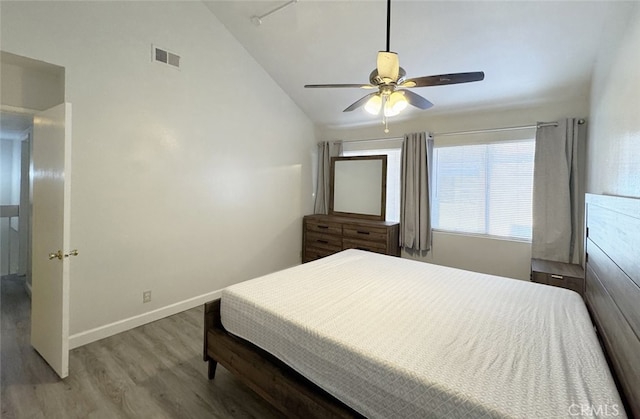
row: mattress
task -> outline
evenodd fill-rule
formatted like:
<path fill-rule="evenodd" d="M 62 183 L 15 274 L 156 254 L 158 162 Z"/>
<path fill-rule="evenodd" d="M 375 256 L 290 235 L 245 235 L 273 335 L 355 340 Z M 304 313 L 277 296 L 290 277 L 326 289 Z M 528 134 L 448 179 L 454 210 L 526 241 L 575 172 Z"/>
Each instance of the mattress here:
<path fill-rule="evenodd" d="M 579 295 L 572 291 L 538 284 L 471 272 L 356 250 L 347 250 L 322 259 L 228 287 L 221 294 L 221 317 L 223 326 L 230 332 L 264 349 L 355 410 L 370 418 L 426 418 L 486 417 L 491 418 L 570 417 L 579 412 L 624 413 L 620 399 L 584 304 Z"/>

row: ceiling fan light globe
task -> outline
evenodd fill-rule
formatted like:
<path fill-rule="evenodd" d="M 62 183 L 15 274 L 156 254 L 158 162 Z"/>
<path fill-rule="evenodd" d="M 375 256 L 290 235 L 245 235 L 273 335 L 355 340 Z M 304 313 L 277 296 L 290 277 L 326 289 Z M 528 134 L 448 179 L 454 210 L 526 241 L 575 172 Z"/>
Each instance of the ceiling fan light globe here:
<path fill-rule="evenodd" d="M 369 113 L 373 115 L 378 115 L 380 112 L 382 105 L 382 100 L 380 96 L 379 95 L 375 95 L 370 98 L 365 105 L 364 109 Z"/>
<path fill-rule="evenodd" d="M 389 98 L 385 104 L 384 111 L 385 116 L 389 117 L 397 115 L 408 106 L 408 102 L 403 92 L 397 91 L 392 93 Z"/>
<path fill-rule="evenodd" d="M 387 117 L 391 117 L 395 116 L 399 114 L 399 111 L 396 110 L 391 107 L 386 106 L 384 110 L 384 116 Z"/>

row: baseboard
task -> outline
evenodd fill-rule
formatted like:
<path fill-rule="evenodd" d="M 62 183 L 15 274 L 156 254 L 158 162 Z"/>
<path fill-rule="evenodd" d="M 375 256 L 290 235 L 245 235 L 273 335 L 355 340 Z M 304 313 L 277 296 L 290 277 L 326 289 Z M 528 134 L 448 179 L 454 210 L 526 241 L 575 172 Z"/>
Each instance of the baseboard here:
<path fill-rule="evenodd" d="M 215 299 L 220 298 L 221 289 L 213 292 L 209 293 L 176 303 L 136 316 L 72 335 L 69 338 L 69 348 L 73 349 L 90 343 L 146 324 L 198 306 Z"/>

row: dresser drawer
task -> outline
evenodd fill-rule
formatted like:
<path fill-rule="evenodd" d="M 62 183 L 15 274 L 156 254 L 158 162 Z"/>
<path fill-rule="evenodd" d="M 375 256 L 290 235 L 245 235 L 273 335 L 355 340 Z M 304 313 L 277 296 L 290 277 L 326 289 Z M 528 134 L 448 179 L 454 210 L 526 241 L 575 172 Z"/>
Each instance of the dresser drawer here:
<path fill-rule="evenodd" d="M 344 237 L 343 242 L 343 249 L 358 249 L 363 250 L 380 253 L 386 253 L 387 249 L 385 243 L 382 243 L 373 241 L 354 239 Z"/>
<path fill-rule="evenodd" d="M 303 232 L 302 255 L 303 263 L 330 255 L 344 250 L 353 248 L 395 256 L 400 256 L 400 249 L 398 243 L 399 224 L 389 222 L 364 220 L 351 217 L 344 217 L 316 214 L 303 217 Z"/>
<path fill-rule="evenodd" d="M 305 240 L 305 246 L 310 247 L 322 249 L 326 249 L 328 251 L 337 252 L 343 250 L 342 239 L 340 236 L 334 236 L 327 234 L 319 233 L 311 231 L 306 233 Z"/>
<path fill-rule="evenodd" d="M 304 258 L 303 263 L 322 258 L 330 255 L 336 253 L 335 251 L 330 251 L 330 250 L 313 247 L 305 247 Z"/>
<path fill-rule="evenodd" d="M 329 234 L 342 235 L 342 224 L 328 221 L 306 220 L 305 223 L 305 227 L 307 232 L 315 232 Z"/>
<path fill-rule="evenodd" d="M 532 272 L 532 281 L 537 283 L 549 285 L 548 278 L 548 274 L 540 272 Z"/>
<path fill-rule="evenodd" d="M 387 238 L 387 229 L 370 226 L 348 225 L 343 225 L 343 234 L 345 238 L 353 238 L 365 240 L 369 241 L 373 241 L 386 242 Z"/>
<path fill-rule="evenodd" d="M 537 283 L 545 284 L 572 290 L 577 292 L 582 295 L 584 292 L 584 280 L 581 278 L 566 276 L 557 274 L 553 274 L 541 272 L 533 272 L 533 281 Z"/>
<path fill-rule="evenodd" d="M 583 278 L 578 278 L 565 276 L 554 274 L 548 274 L 548 284 L 559 287 L 570 289 L 580 293 L 581 295 L 583 292 Z"/>
<path fill-rule="evenodd" d="M 532 278 L 533 282 L 545 284 L 572 290 L 577 292 L 581 295 L 584 295 L 584 271 L 580 265 L 566 263 L 539 259 L 532 259 Z"/>

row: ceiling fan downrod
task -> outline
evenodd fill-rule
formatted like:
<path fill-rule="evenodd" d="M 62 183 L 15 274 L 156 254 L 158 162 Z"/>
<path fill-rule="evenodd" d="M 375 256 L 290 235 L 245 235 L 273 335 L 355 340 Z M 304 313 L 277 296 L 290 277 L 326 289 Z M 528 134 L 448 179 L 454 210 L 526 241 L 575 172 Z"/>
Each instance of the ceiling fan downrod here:
<path fill-rule="evenodd" d="M 391 0 L 387 0 L 387 17 L 386 38 L 386 52 L 390 52 L 390 38 L 391 10 Z"/>

